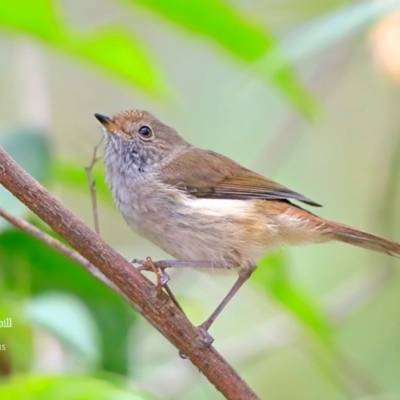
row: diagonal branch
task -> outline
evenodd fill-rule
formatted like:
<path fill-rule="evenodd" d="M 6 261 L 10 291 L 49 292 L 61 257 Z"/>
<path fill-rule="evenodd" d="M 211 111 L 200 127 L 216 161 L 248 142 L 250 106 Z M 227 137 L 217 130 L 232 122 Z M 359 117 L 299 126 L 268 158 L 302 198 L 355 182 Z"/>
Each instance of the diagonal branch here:
<path fill-rule="evenodd" d="M 163 292 L 158 292 L 149 280 L 142 275 L 126 260 L 106 243 L 31 177 L 9 157 L 5 151 L 0 147 L 0 183 L 44 221 L 55 231 L 68 241 L 70 245 L 94 266 L 126 296 L 146 319 L 182 353 L 186 355 L 191 361 L 227 399 L 238 400 L 245 400 L 258 399 L 258 397 L 247 384 L 213 347 L 204 348 L 198 340 L 198 331 L 177 308 Z"/>

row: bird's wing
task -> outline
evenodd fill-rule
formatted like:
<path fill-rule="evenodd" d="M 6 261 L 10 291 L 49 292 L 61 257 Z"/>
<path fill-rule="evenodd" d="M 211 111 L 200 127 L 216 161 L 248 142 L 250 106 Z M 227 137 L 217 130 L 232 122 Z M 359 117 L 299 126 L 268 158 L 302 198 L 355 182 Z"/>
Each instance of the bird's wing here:
<path fill-rule="evenodd" d="M 284 200 L 294 199 L 313 206 L 322 206 L 308 198 L 245 168 L 228 158 L 212 151 L 192 148 L 174 159 L 163 167 L 160 174 L 164 183 L 169 184 L 176 187 L 190 195 L 200 198 L 231 199 L 251 199 Z"/>

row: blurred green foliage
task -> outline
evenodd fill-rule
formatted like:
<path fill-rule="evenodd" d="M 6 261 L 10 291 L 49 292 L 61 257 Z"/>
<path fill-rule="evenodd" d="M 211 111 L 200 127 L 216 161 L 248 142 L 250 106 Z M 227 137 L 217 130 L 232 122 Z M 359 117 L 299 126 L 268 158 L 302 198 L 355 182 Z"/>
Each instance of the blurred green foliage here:
<path fill-rule="evenodd" d="M 271 296 L 280 304 L 284 305 L 286 309 L 294 315 L 304 327 L 306 327 L 326 346 L 332 346 L 333 340 L 333 330 L 323 313 L 316 305 L 315 300 L 308 298 L 307 294 L 303 293 L 298 286 L 291 281 L 288 259 L 284 253 L 274 253 L 267 256 L 260 262 L 253 278 L 258 285 L 267 295 Z"/>
<path fill-rule="evenodd" d="M 71 376 L 64 377 L 32 376 L 17 375 L 6 384 L 0 387 L 0 395 L 3 400 L 24 400 L 28 399 L 47 400 L 57 399 L 62 400 L 151 400 L 153 397 L 141 391 L 131 389 L 128 391 L 101 380 L 87 377 Z"/>
<path fill-rule="evenodd" d="M 0 220 L 0 318 L 13 317 L 13 330 L 0 330 L 0 343 L 7 344 L 7 352 L 0 352 L 0 373 L 14 375 L 9 379 L 3 379 L 0 384 L 0 399 L 151 399 L 150 395 L 127 387 L 130 379 L 135 380 L 140 374 L 138 365 L 130 369 L 131 336 L 140 329 L 136 313 L 118 295 L 86 273 L 82 268 L 37 240 Z M 269 27 L 227 2 L 219 0 L 136 0 L 129 0 L 128 4 L 139 5 L 179 28 L 182 35 L 197 35 L 205 41 L 222 49 L 221 58 L 230 54 L 240 67 L 252 72 L 265 84 L 271 82 L 304 117 L 314 116 L 318 106 L 296 73 L 294 62 L 309 57 L 336 40 L 345 38 L 349 33 L 362 31 L 373 21 L 399 6 L 399 2 L 391 2 L 350 4 L 337 11 L 328 12 L 316 21 L 308 22 L 282 45 Z M 174 93 L 166 73 L 159 64 L 151 49 L 133 29 L 116 24 L 103 26 L 87 33 L 76 28 L 60 10 L 60 3 L 49 0 L 0 1 L 0 27 L 5 38 L 15 34 L 28 36 L 72 58 L 88 62 L 93 69 L 102 69 L 106 74 L 132 84 L 132 89 L 163 98 Z M 341 399 L 353 391 L 351 385 L 365 379 L 348 366 L 353 364 L 339 347 L 335 328 L 316 299 L 292 279 L 289 260 L 284 252 L 265 257 L 251 281 L 261 296 L 271 298 L 282 313 L 291 317 L 301 332 L 300 336 L 328 380 L 338 385 Z M 21 126 L 0 135 L 0 144 L 34 177 L 52 189 L 56 183 L 69 191 L 87 195 L 87 177 L 81 164 L 52 156 L 51 141 L 46 132 Z M 57 376 L 36 376 L 34 362 L 41 358 L 34 352 L 42 329 L 57 340 L 64 353 L 72 356 L 61 361 L 66 372 L 72 371 L 75 375 Z M 17 200 L 0 188 L 0 206 L 15 214 L 37 222 Z M 111 204 L 111 198 L 104 180 L 104 167 L 96 165 L 94 172 L 99 200 Z M 106 371 L 122 378 L 124 385 L 92 376 Z M 163 373 L 170 367 L 159 366 Z"/>
<path fill-rule="evenodd" d="M 127 81 L 152 94 L 165 95 L 167 88 L 166 82 L 156 64 L 151 58 L 146 49 L 132 33 L 115 26 L 104 27 L 95 32 L 88 34 L 81 33 L 68 23 L 57 10 L 57 2 L 50 0 L 17 0 L 13 2 L 0 1 L 0 25 L 28 35 L 43 42 L 68 55 L 79 58 L 118 77 Z"/>
<path fill-rule="evenodd" d="M 19 0 L 12 3 L 0 1 L 0 25 L 25 33 L 50 45 L 63 52 L 90 62 L 96 66 L 112 73 L 119 78 L 123 78 L 149 93 L 165 94 L 167 85 L 162 73 L 158 70 L 156 62 L 152 60 L 146 48 L 132 33 L 115 26 L 106 26 L 88 35 L 80 33 L 67 22 L 57 10 L 57 2 L 50 0 Z M 313 114 L 315 105 L 310 96 L 300 83 L 289 63 L 280 52 L 276 39 L 272 34 L 249 20 L 221 1 L 190 1 L 173 0 L 168 2 L 162 1 L 141 1 L 142 4 L 190 30 L 210 37 L 244 61 L 253 62 L 268 53 L 274 51 L 274 57 L 279 57 L 280 68 L 274 71 L 273 75 L 265 74 L 303 112 L 309 116 Z M 15 11 L 19 9 L 24 9 L 23 13 Z"/>
<path fill-rule="evenodd" d="M 136 319 L 136 315 L 126 303 L 117 294 L 100 282 L 94 279 L 79 266 L 57 252 L 35 239 L 22 232 L 9 230 L 0 235 L 0 252 L 2 259 L 2 274 L 3 283 L 8 292 L 14 292 L 28 298 L 32 295 L 35 300 L 39 294 L 56 291 L 71 293 L 89 309 L 96 323 L 100 339 L 100 349 L 101 358 L 98 366 L 107 370 L 120 373 L 127 373 L 127 357 L 126 350 L 128 333 Z M 60 331 L 52 329 L 60 336 Z M 65 342 L 65 332 L 61 338 Z M 69 347 L 74 347 L 69 341 Z M 21 281 L 21 275 L 25 278 Z M 53 319 L 56 325 L 57 320 Z"/>

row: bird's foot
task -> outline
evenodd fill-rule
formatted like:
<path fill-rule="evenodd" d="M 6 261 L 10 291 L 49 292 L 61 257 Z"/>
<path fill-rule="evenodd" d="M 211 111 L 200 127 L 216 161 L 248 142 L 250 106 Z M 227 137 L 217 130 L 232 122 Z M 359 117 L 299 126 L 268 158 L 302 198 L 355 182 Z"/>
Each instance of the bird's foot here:
<path fill-rule="evenodd" d="M 165 272 L 165 268 L 161 262 L 155 262 L 149 257 L 147 257 L 146 260 L 142 260 L 134 259 L 129 262 L 132 264 L 139 264 L 138 269 L 140 271 L 147 271 L 154 272 L 157 278 L 156 286 L 160 288 L 166 285 L 170 281 L 170 276 Z"/>

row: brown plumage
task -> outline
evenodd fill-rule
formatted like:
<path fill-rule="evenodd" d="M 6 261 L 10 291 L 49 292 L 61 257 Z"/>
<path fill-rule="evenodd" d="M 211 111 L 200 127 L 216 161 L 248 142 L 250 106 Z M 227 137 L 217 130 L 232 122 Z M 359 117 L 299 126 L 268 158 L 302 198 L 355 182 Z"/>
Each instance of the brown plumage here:
<path fill-rule="evenodd" d="M 254 199 L 277 200 L 292 199 L 300 201 L 313 206 L 320 206 L 319 204 L 310 199 L 256 173 L 243 167 L 237 163 L 226 157 L 215 152 L 194 148 L 190 149 L 162 167 L 161 172 L 164 182 L 180 188 L 193 196 L 201 198 L 228 199 Z M 202 161 L 200 167 L 198 161 L 200 156 Z"/>
<path fill-rule="evenodd" d="M 390 240 L 356 229 L 350 227 L 345 225 L 334 222 L 328 222 L 328 226 L 332 232 L 333 239 L 339 241 L 351 244 L 366 249 L 388 254 L 396 257 L 400 257 L 400 244 Z"/>
<path fill-rule="evenodd" d="M 327 221 L 291 202 L 299 201 L 312 206 L 321 206 L 314 201 L 256 173 L 217 153 L 196 148 L 180 137 L 174 129 L 164 124 L 146 111 L 131 110 L 117 114 L 111 118 L 96 114 L 97 118 L 105 128 L 107 178 L 118 206 L 127 222 L 131 227 L 176 258 L 179 265 L 204 266 L 222 269 L 237 269 L 240 278 L 221 304 L 202 326 L 203 330 L 207 330 L 218 314 L 255 269 L 257 261 L 270 249 L 285 244 L 320 243 L 335 240 L 395 256 L 400 256 L 400 244 L 335 222 Z"/>
<path fill-rule="evenodd" d="M 193 148 L 179 156 L 162 168 L 163 182 L 174 186 L 197 198 L 230 199 L 257 199 L 287 201 L 280 213 L 291 211 L 293 217 L 305 221 L 309 221 L 320 236 L 320 241 L 337 240 L 367 249 L 388 254 L 392 256 L 400 256 L 400 244 L 338 223 L 325 220 L 312 214 L 289 202 L 289 200 L 297 200 L 309 205 L 321 207 L 321 205 L 310 199 L 256 173 L 243 167 L 223 155 L 210 151 Z M 198 164 L 199 156 L 202 160 L 201 169 Z"/>

